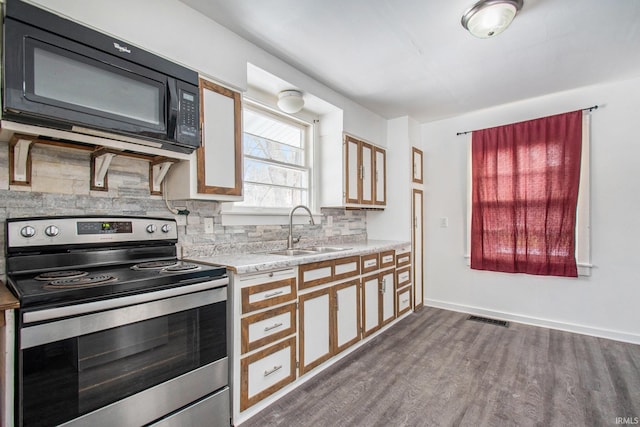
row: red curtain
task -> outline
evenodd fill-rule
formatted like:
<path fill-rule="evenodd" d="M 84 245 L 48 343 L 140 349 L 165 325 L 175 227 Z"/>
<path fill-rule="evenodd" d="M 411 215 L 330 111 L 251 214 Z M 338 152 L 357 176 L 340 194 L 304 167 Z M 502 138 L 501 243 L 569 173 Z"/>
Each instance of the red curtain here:
<path fill-rule="evenodd" d="M 582 133 L 582 110 L 569 113 L 472 132 L 472 215 L 471 238 L 471 268 L 475 269 L 527 274 L 577 277 L 575 254 L 575 227 L 580 168 Z"/>

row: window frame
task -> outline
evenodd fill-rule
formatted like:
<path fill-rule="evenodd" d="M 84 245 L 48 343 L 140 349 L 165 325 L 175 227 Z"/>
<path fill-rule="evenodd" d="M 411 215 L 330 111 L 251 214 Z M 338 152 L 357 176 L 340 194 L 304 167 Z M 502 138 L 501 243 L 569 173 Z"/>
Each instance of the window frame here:
<path fill-rule="evenodd" d="M 317 158 L 315 154 L 316 146 L 315 139 L 316 135 L 315 120 L 305 120 L 282 112 L 258 102 L 245 98 L 242 107 L 243 112 L 248 109 L 266 116 L 300 128 L 303 132 L 304 167 L 293 164 L 248 156 L 243 148 L 242 161 L 244 166 L 245 158 L 253 159 L 278 166 L 290 167 L 295 169 L 306 170 L 308 174 L 308 201 L 307 205 L 314 215 L 314 219 L 321 214 L 317 210 L 317 202 L 318 192 L 316 188 L 318 166 L 314 163 Z M 244 198 L 245 169 L 243 166 L 243 197 L 242 201 L 226 202 L 222 204 L 223 225 L 239 225 L 248 223 L 240 217 L 249 217 L 252 224 L 283 224 L 288 223 L 288 215 L 292 207 L 266 207 L 242 205 Z M 242 133 L 243 145 L 245 132 L 243 127 Z M 295 216 L 303 216 L 300 211 Z M 240 218 L 230 218 L 236 215 Z M 305 212 L 306 221 L 309 222 Z M 225 214 L 228 216 L 225 221 Z"/>
<path fill-rule="evenodd" d="M 591 270 L 594 266 L 591 264 L 590 235 L 590 114 L 584 111 L 582 122 L 582 145 L 581 158 L 579 191 L 578 196 L 575 234 L 576 238 L 575 253 L 577 266 L 578 276 L 591 276 Z M 467 196 L 465 253 L 466 263 L 470 267 L 471 258 L 470 254 L 471 242 L 472 188 L 472 138 L 470 132 L 467 137 Z"/>

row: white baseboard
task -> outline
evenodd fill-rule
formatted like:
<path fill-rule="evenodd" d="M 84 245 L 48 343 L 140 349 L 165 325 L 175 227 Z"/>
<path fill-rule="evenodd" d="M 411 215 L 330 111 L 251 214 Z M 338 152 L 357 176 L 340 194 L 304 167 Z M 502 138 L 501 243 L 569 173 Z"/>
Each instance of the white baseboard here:
<path fill-rule="evenodd" d="M 535 326 L 543 327 L 602 338 L 635 344 L 640 344 L 640 335 L 605 329 L 551 320 L 520 315 L 512 313 L 490 310 L 478 307 L 470 306 L 425 298 L 424 302 L 426 306 L 438 308 L 504 320 Z"/>

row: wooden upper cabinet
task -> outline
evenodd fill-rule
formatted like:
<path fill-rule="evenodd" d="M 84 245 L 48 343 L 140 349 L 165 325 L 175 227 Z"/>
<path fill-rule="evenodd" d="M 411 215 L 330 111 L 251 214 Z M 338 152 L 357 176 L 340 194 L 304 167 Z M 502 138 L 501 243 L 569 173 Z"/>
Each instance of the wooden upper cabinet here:
<path fill-rule="evenodd" d="M 386 153 L 384 149 L 371 144 L 346 135 L 345 140 L 345 205 L 357 205 L 383 208 L 386 204 Z"/>
<path fill-rule="evenodd" d="M 242 123 L 241 98 L 239 93 L 231 90 L 207 80 L 200 79 L 202 145 L 197 151 L 197 185 L 198 193 L 204 194 L 238 196 L 242 196 Z"/>
<path fill-rule="evenodd" d="M 375 197 L 374 204 L 379 205 L 386 205 L 386 151 L 378 147 L 374 147 L 374 191 Z"/>

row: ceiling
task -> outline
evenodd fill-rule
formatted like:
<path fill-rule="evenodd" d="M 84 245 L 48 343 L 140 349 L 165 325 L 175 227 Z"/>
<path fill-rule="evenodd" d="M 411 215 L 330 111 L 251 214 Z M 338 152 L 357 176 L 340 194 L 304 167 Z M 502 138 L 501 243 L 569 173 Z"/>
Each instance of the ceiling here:
<path fill-rule="evenodd" d="M 524 5 L 509 28 L 503 33 L 491 39 L 476 39 L 463 29 L 459 21 L 464 11 L 473 5 L 476 0 L 232 0 L 181 0 L 181 1 L 329 87 L 386 118 L 409 115 L 420 122 L 431 121 L 493 106 L 592 84 L 640 76 L 640 0 L 524 0 Z"/>

